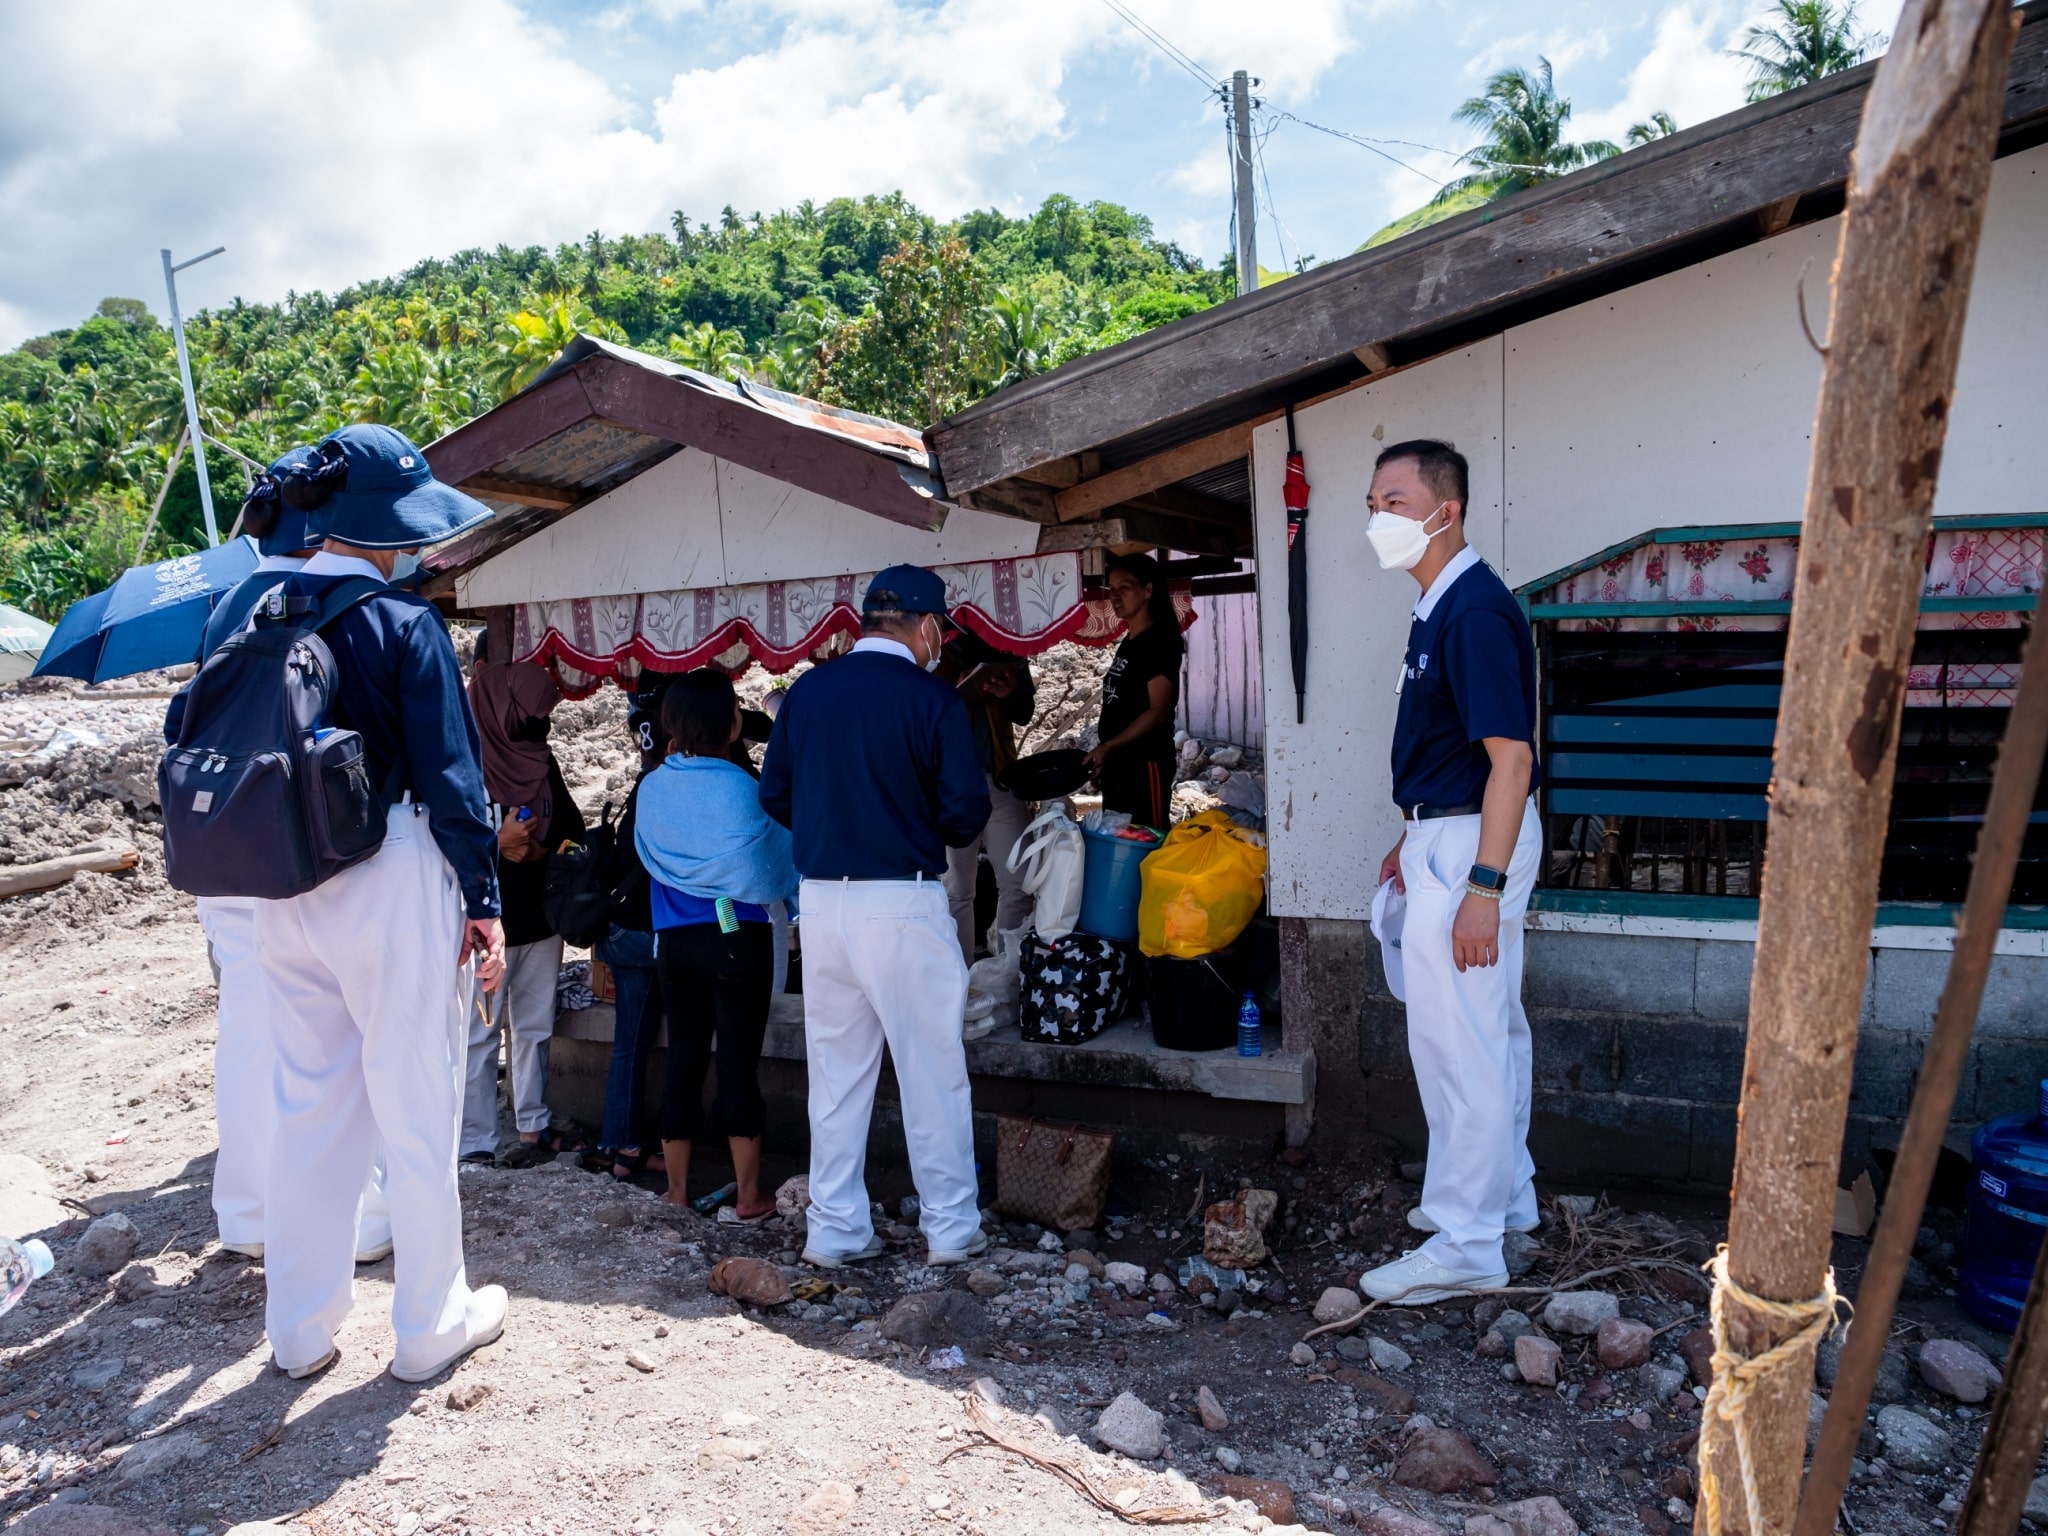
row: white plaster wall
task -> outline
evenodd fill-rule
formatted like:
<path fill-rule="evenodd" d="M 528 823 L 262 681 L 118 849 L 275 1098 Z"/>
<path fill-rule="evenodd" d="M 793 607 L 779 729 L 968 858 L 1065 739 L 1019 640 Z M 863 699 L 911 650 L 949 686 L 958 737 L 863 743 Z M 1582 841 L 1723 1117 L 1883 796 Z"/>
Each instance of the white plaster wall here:
<path fill-rule="evenodd" d="M 1363 537 L 1363 501 L 1378 448 L 1406 436 L 1448 436 L 1473 462 L 1472 541 L 1517 586 L 1653 527 L 1799 520 L 1822 366 L 1800 331 L 1795 290 L 1804 266 L 1810 319 L 1824 338 L 1839 221 L 1829 220 L 1535 322 L 1296 413 L 1313 492 L 1311 685 L 1306 726 L 1296 727 L 1288 657 L 1283 504 L 1285 425 L 1272 422 L 1255 433 L 1254 452 L 1268 748 L 1273 911 L 1288 916 L 1365 917 L 1379 858 L 1399 833 L 1388 797 L 1393 688 L 1415 589 L 1410 578 L 1380 572 Z M 1936 507 L 1937 514 L 2048 512 L 2048 412 L 2036 379 L 2048 341 L 2048 146 L 1999 161 L 1977 270 Z"/>
<path fill-rule="evenodd" d="M 463 608 L 866 573 L 900 561 L 931 565 L 1013 557 L 1036 552 L 1037 525 L 963 508 L 951 508 L 939 533 L 910 528 L 689 447 L 457 579 L 458 600 Z"/>
<path fill-rule="evenodd" d="M 1364 502 L 1374 459 L 1384 444 L 1426 434 L 1451 438 L 1472 461 L 1470 536 L 1484 557 L 1499 561 L 1502 531 L 1501 344 L 1497 337 L 1297 414 L 1297 436 L 1312 487 L 1308 527 L 1311 647 L 1305 724 L 1298 726 L 1290 665 L 1284 506 L 1285 423 L 1271 422 L 1254 433 L 1255 526 L 1260 576 L 1261 652 L 1265 678 L 1270 907 L 1281 915 L 1366 917 L 1378 861 L 1399 835 L 1399 820 L 1389 801 L 1388 767 L 1396 676 L 1419 587 L 1407 573 L 1380 571 L 1366 538 Z"/>

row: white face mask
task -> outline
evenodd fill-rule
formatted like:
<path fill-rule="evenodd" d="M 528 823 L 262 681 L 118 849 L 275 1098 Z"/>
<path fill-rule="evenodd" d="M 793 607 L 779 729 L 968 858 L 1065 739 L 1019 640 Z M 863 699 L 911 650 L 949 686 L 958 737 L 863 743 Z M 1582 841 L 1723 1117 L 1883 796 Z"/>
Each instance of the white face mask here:
<path fill-rule="evenodd" d="M 420 567 L 420 556 L 418 551 L 402 551 L 397 554 L 389 581 L 394 585 L 411 577 Z"/>
<path fill-rule="evenodd" d="M 929 673 L 935 670 L 941 658 L 943 643 L 943 631 L 939 628 L 937 620 L 932 619 L 933 631 L 929 643 L 929 653 L 922 665 L 924 670 Z"/>
<path fill-rule="evenodd" d="M 1452 525 L 1448 522 L 1433 532 L 1426 531 L 1426 524 L 1448 503 L 1440 503 L 1423 520 L 1415 520 L 1387 511 L 1374 512 L 1369 519 L 1367 534 L 1383 570 L 1412 570 L 1424 556 L 1431 540 Z"/>

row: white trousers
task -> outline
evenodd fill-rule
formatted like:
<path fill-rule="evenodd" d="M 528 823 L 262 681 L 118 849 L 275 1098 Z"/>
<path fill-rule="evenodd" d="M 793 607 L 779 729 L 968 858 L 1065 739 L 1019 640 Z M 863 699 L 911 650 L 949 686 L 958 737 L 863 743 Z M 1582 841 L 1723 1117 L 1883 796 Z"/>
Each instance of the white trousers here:
<path fill-rule="evenodd" d="M 1460 1274 L 1489 1277 L 1503 1271 L 1502 1234 L 1508 1225 L 1533 1225 L 1537 1214 L 1533 1164 L 1526 1147 L 1531 1105 L 1531 1033 L 1521 999 L 1524 918 L 1540 859 L 1541 831 L 1533 800 L 1524 811 L 1501 908 L 1497 964 L 1458 971 L 1453 961 L 1452 925 L 1478 852 L 1482 817 L 1476 814 L 1408 823 L 1400 857 L 1407 904 L 1402 943 L 1410 1051 L 1430 1136 L 1421 1208 L 1439 1230 L 1422 1246 L 1425 1256 Z"/>
<path fill-rule="evenodd" d="M 550 1044 L 556 1016 L 556 998 L 564 941 L 558 935 L 532 944 L 507 947 L 504 979 L 492 994 L 474 988 L 466 1009 L 467 1054 L 460 1154 L 497 1150 L 497 1067 L 501 1032 L 509 1028 L 512 1097 L 516 1128 L 523 1132 L 540 1132 L 551 1123 L 544 1097 Z"/>
<path fill-rule="evenodd" d="M 264 1242 L 265 1187 L 276 1117 L 273 1080 L 277 1057 L 270 1030 L 271 1009 L 257 955 L 254 901 L 240 898 L 198 898 L 199 915 L 219 977 L 214 1087 L 218 1149 L 211 1196 L 221 1241 L 244 1246 Z M 358 1254 L 373 1251 L 391 1239 L 381 1155 L 364 1189 L 355 1243 Z"/>
<path fill-rule="evenodd" d="M 292 1370 L 321 1360 L 353 1302 L 354 1216 L 381 1137 L 386 1163 L 395 1266 L 392 1318 L 399 1370 L 428 1370 L 464 1346 L 468 1302 L 456 1160 L 469 968 L 457 964 L 464 915 L 455 875 L 430 834 L 427 815 L 409 805 L 393 807 L 387 840 L 376 855 L 301 897 L 257 903 L 254 928 L 274 1010 L 276 1133 L 272 1146 L 265 1223 L 268 1334 L 278 1365 Z"/>
<path fill-rule="evenodd" d="M 1033 898 L 1023 890 L 1023 870 L 1012 870 L 1007 863 L 1009 853 L 1029 823 L 1033 807 L 988 779 L 991 815 L 979 839 L 967 848 L 949 849 L 945 886 L 964 958 L 971 964 L 980 935 L 975 931 L 974 907 L 980 855 L 986 849 L 999 894 L 995 926 L 1000 933 L 1026 925 L 1032 916 Z"/>
<path fill-rule="evenodd" d="M 874 1235 L 864 1169 L 872 1109 L 885 1043 L 894 1064 L 913 1179 L 920 1199 L 922 1231 L 931 1249 L 962 1249 L 980 1231 L 969 1082 L 960 1025 L 968 977 L 944 889 L 938 881 L 803 881 L 800 894 L 811 1147 L 808 1246 L 821 1254 L 851 1253 L 865 1246 Z"/>

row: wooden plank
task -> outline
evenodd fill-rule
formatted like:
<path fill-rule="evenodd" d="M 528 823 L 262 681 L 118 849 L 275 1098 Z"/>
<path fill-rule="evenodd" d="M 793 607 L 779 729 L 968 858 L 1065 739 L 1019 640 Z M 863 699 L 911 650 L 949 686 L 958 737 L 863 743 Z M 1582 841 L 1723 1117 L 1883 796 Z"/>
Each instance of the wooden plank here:
<path fill-rule="evenodd" d="M 1053 491 L 1046 486 L 1021 477 L 991 483 L 959 498 L 959 504 L 968 508 L 1017 518 L 1041 524 L 1058 522 Z"/>
<path fill-rule="evenodd" d="M 1353 355 L 1369 374 L 1384 372 L 1391 366 L 1391 359 L 1386 347 L 1378 343 L 1368 343 L 1352 349 Z"/>
<path fill-rule="evenodd" d="M 582 499 L 572 490 L 488 476 L 472 476 L 458 487 L 478 498 L 561 511 L 573 510 Z"/>
<path fill-rule="evenodd" d="M 1042 527 L 1036 551 L 1041 554 L 1074 550 L 1117 549 L 1138 545 L 1148 545 L 1202 555 L 1235 556 L 1234 540 L 1224 531 L 1211 526 L 1197 525 L 1138 508 L 1126 507 L 1103 519 Z"/>
<path fill-rule="evenodd" d="M 1082 478 L 1080 460 L 1076 457 L 1066 457 L 1052 460 L 1042 465 L 1035 465 L 1019 473 L 1019 478 L 1057 490 L 1071 487 Z"/>
<path fill-rule="evenodd" d="M 498 406 L 423 449 L 437 480 L 458 486 L 474 476 L 485 474 L 520 452 L 595 414 L 577 371 L 571 370 Z"/>
<path fill-rule="evenodd" d="M 1800 198 L 1798 194 L 1791 194 L 1758 211 L 1756 217 L 1757 229 L 1760 237 L 1769 238 L 1783 232 L 1790 227 Z"/>
<path fill-rule="evenodd" d="M 1043 554 L 1114 547 L 1133 542 L 1121 517 L 1112 517 L 1090 522 L 1047 526 L 1039 532 L 1036 553 Z"/>
<path fill-rule="evenodd" d="M 804 427 L 739 401 L 598 353 L 574 367 L 597 414 L 621 427 L 688 445 L 896 523 L 934 532 L 944 525 L 945 504 L 914 489 L 896 460 L 872 451 L 851 440 Z"/>
<path fill-rule="evenodd" d="M 1841 186 L 1874 66 L 1860 66 L 1406 237 L 1215 307 L 1018 385 L 929 429 L 926 436 L 954 493 L 1238 401 L 1249 411 L 1262 394 L 1355 364 L 1354 348 L 1471 325 L 1508 306 L 1527 306 L 1568 285 L 1574 303 L 1597 290 L 1600 269 L 1613 267 L 1616 287 L 1629 282 L 1628 265 L 1745 221 L 1789 197 L 1830 191 Z M 2025 6 L 2004 106 L 2007 128 L 2024 127 L 2048 112 L 2048 3 Z M 1080 497 L 1086 481 L 1061 496 Z"/>
<path fill-rule="evenodd" d="M 1130 465 L 1115 469 L 1059 493 L 1056 498 L 1059 519 L 1064 522 L 1076 520 L 1250 454 L 1251 428 L 1246 424 L 1234 426 Z"/>
<path fill-rule="evenodd" d="M 1215 526 L 1249 530 L 1252 522 L 1251 507 L 1178 486 L 1166 486 L 1130 500 L 1126 505 Z"/>

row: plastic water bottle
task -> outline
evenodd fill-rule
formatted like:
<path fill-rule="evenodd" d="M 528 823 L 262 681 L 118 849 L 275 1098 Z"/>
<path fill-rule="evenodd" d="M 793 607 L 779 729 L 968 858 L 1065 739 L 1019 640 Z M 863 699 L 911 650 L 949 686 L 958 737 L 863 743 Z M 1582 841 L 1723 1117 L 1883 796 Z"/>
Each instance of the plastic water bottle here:
<path fill-rule="evenodd" d="M 2007 1332 L 2015 1330 L 2048 1226 L 2048 1080 L 2042 1081 L 2036 1113 L 1995 1119 L 1978 1130 L 1972 1140 L 1972 1176 L 1968 1198 L 1968 1228 L 1958 1278 L 1959 1298 L 1974 1318 Z"/>
<path fill-rule="evenodd" d="M 1243 994 L 1237 1021 L 1237 1054 L 1241 1057 L 1256 1057 L 1262 1055 L 1261 1014 L 1254 995 L 1250 990 Z"/>
<path fill-rule="evenodd" d="M 0 1314 L 4 1314 L 17 1304 L 33 1281 L 47 1275 L 53 1267 L 53 1256 L 46 1244 L 36 1239 L 22 1240 L 0 1237 L 0 1290 L 4 1290 L 4 1299 L 0 1299 Z"/>

